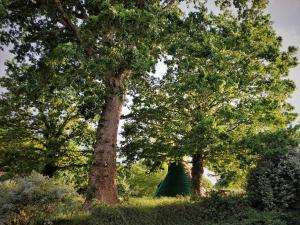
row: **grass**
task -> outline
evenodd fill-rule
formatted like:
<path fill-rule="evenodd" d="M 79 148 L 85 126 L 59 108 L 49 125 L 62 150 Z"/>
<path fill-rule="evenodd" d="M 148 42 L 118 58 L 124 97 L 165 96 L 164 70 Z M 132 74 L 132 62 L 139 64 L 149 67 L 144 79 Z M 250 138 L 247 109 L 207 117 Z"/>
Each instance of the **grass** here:
<path fill-rule="evenodd" d="M 190 203 L 191 201 L 189 197 L 181 197 L 173 198 L 167 197 L 157 198 L 145 197 L 143 198 L 129 198 L 129 200 L 127 201 L 122 202 L 121 205 L 125 206 L 140 207 L 147 207 L 151 208 L 159 206 L 164 206 L 178 204 L 186 203 Z"/>
<path fill-rule="evenodd" d="M 291 211 L 287 212 L 279 211 L 259 211 L 252 208 L 244 197 L 239 195 L 233 196 L 214 196 L 195 201 L 183 197 L 175 198 L 161 198 L 157 199 L 145 198 L 132 198 L 115 206 L 96 205 L 93 211 L 87 212 L 83 211 L 79 212 L 75 215 L 63 218 L 55 223 L 55 225 L 144 225 L 300 225 L 300 215 L 299 211 Z"/>

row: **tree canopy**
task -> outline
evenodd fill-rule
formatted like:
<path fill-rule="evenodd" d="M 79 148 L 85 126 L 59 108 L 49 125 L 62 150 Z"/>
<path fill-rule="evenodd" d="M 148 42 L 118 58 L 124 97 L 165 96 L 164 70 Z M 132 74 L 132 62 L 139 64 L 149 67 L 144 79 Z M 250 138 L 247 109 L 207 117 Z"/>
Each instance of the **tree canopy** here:
<path fill-rule="evenodd" d="M 5 177 L 9 177 L 17 174 L 21 175 L 27 174 L 34 170 L 51 177 L 55 175 L 69 171 L 76 177 L 77 186 L 83 186 L 79 183 L 86 179 L 86 173 L 92 153 L 92 145 L 94 141 L 95 126 L 92 119 L 87 119 L 81 109 L 83 103 L 81 98 L 76 90 L 65 82 L 57 73 L 48 66 L 44 65 L 38 68 L 28 64 L 23 64 L 20 66 L 12 62 L 8 64 L 7 76 L 0 78 L 1 86 L 6 88 L 0 99 L 0 125 L 1 154 L 0 167 L 2 172 L 5 172 Z"/>
<path fill-rule="evenodd" d="M 127 122 L 124 129 L 125 137 L 121 151 L 129 162 L 144 159 L 150 167 L 155 167 L 168 160 L 179 160 L 185 156 L 191 156 L 193 165 L 192 174 L 197 178 L 193 180 L 196 190 L 200 191 L 200 178 L 203 172 L 203 165 L 220 172 L 226 168 L 231 167 L 232 172 L 241 168 L 251 165 L 263 151 L 258 154 L 259 150 L 252 145 L 239 145 L 253 136 L 258 137 L 264 134 L 286 128 L 297 116 L 293 111 L 293 107 L 286 101 L 296 88 L 293 81 L 287 78 L 289 69 L 297 65 L 295 55 L 296 47 L 290 47 L 285 51 L 281 50 L 281 37 L 277 36 L 272 27 L 272 22 L 269 16 L 264 13 L 265 5 L 253 0 L 251 4 L 245 5 L 233 10 L 226 7 L 218 14 L 212 14 L 204 7 L 198 8 L 196 12 L 190 13 L 178 26 L 175 32 L 166 41 L 167 54 L 163 60 L 168 68 L 166 73 L 161 79 L 157 79 L 150 83 L 151 88 L 133 94 L 133 102 L 130 114 L 126 116 Z"/>

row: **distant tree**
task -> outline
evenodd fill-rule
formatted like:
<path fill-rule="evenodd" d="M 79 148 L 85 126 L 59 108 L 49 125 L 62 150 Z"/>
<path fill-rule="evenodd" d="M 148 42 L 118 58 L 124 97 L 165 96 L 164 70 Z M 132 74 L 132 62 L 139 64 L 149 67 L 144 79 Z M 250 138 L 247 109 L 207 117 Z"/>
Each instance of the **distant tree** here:
<path fill-rule="evenodd" d="M 229 166 L 234 171 L 253 164 L 257 158 L 263 151 L 258 152 L 257 146 L 251 145 L 238 145 L 250 137 L 256 138 L 265 133 L 276 133 L 278 129 L 285 129 L 296 117 L 292 106 L 286 101 L 295 89 L 295 83 L 287 78 L 289 69 L 297 65 L 297 60 L 294 55 L 297 48 L 289 47 L 287 51 L 281 51 L 281 39 L 272 28 L 272 22 L 269 16 L 264 13 L 266 1 L 233 1 L 236 8 L 230 11 L 230 1 L 220 1 L 220 13 L 215 15 L 209 13 L 205 7 L 200 7 L 177 25 L 177 31 L 165 39 L 168 54 L 164 59 L 168 69 L 162 79 L 149 82 L 149 88 L 133 92 L 133 103 L 130 114 L 126 116 L 126 122 L 123 133 L 125 137 L 121 150 L 122 154 L 131 162 L 144 159 L 150 167 L 155 167 L 166 161 L 179 160 L 185 156 L 190 156 L 192 160 L 192 185 L 194 194 L 199 195 L 204 165 L 218 172 L 228 172 Z M 272 147 L 267 150 L 272 151 Z"/>
<path fill-rule="evenodd" d="M 94 140 L 95 129 L 92 119 L 86 119 L 81 109 L 84 105 L 77 90 L 67 84 L 64 79 L 47 65 L 41 65 L 37 67 L 24 64 L 20 66 L 12 62 L 8 64 L 7 76 L 0 78 L 0 85 L 7 90 L 1 94 L 0 101 L 0 171 L 5 172 L 5 177 L 10 177 L 17 174 L 21 175 L 29 173 L 33 170 L 40 172 L 44 175 L 51 177 L 62 171 L 70 171 L 76 179 L 78 187 L 80 185 L 80 181 L 87 178 L 86 171 L 92 155 L 92 144 Z"/>

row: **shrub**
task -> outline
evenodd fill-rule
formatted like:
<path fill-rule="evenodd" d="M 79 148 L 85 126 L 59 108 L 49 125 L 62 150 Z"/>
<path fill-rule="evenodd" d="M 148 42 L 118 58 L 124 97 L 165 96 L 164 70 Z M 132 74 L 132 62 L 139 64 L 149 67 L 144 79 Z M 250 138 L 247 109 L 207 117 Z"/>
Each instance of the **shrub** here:
<path fill-rule="evenodd" d="M 296 220 L 291 219 L 297 214 L 291 214 L 286 212 L 276 211 L 259 211 L 252 208 L 248 208 L 246 211 L 240 212 L 232 218 L 231 218 L 225 222 L 227 223 L 218 224 L 221 225 L 296 225 L 299 223 L 295 223 Z"/>
<path fill-rule="evenodd" d="M 0 183 L 0 224 L 9 225 L 15 225 L 46 224 L 44 223 L 51 224 L 52 220 L 56 219 L 59 215 L 71 213 L 77 209 L 82 201 L 81 197 L 74 191 L 75 190 L 59 181 L 45 177 L 37 173 L 33 172 L 30 176 L 22 178 L 17 178 L 5 181 Z"/>
<path fill-rule="evenodd" d="M 156 190 L 158 184 L 163 180 L 165 175 L 166 175 L 167 169 L 155 171 L 150 173 L 149 174 L 148 169 L 142 162 L 137 164 L 133 164 L 130 168 L 124 167 L 122 164 L 118 169 L 118 188 L 119 196 L 125 198 L 132 197 L 130 196 L 139 197 L 145 196 L 148 197 L 152 197 Z"/>
<path fill-rule="evenodd" d="M 270 156 L 265 158 L 258 164 L 256 168 L 251 171 L 248 176 L 247 191 L 250 200 L 255 207 L 267 209 L 286 208 L 295 208 L 299 207 L 300 195 L 300 152 L 298 151 L 296 152 L 292 152 L 285 155 L 280 155 Z"/>

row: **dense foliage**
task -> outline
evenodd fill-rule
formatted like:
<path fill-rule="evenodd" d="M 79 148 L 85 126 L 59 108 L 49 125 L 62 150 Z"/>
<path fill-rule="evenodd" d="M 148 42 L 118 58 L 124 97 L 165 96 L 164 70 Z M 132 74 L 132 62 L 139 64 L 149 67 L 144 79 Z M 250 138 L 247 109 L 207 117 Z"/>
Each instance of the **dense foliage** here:
<path fill-rule="evenodd" d="M 287 77 L 289 70 L 298 64 L 295 57 L 296 47 L 291 47 L 282 51 L 282 40 L 273 29 L 270 16 L 265 13 L 266 1 L 241 1 L 237 10 L 223 5 L 219 14 L 210 14 L 208 9 L 203 6 L 197 8 L 181 21 L 172 27 L 170 34 L 164 39 L 167 54 L 162 58 L 168 69 L 161 79 L 153 79 L 147 88 L 132 93 L 133 99 L 131 111 L 127 116 L 123 134 L 125 138 L 121 150 L 128 163 L 144 159 L 149 167 L 156 167 L 164 162 L 188 156 L 192 157 L 194 162 L 192 174 L 200 178 L 204 166 L 208 167 L 218 173 L 225 174 L 224 180 L 231 179 L 236 175 L 244 176 L 246 170 L 255 164 L 257 157 L 267 151 L 274 151 L 274 145 L 267 148 L 252 144 L 259 138 L 286 128 L 296 117 L 292 106 L 286 101 L 296 88 L 294 82 Z M 240 145 L 244 142 L 249 145 Z"/>
<path fill-rule="evenodd" d="M 125 199 L 129 197 L 153 197 L 158 185 L 164 178 L 167 172 L 166 166 L 164 166 L 163 170 L 159 170 L 151 172 L 149 172 L 148 168 L 144 164 L 140 163 L 139 164 L 135 164 L 130 167 L 126 167 L 122 165 L 119 166 L 118 171 L 118 188 L 119 196 Z"/>
<path fill-rule="evenodd" d="M 83 201 L 82 199 L 74 189 L 59 181 L 45 177 L 34 172 L 30 176 L 23 178 L 17 178 L 5 181 L 0 183 L 0 224 L 7 225 L 28 225 L 49 223 L 49 224 L 63 214 L 67 215 L 72 212 L 79 209 Z"/>
<path fill-rule="evenodd" d="M 92 154 L 92 145 L 94 141 L 95 126 L 92 118 L 85 115 L 81 109 L 84 105 L 83 99 L 76 88 L 70 86 L 68 82 L 58 74 L 53 65 L 56 63 L 48 59 L 42 64 L 37 67 L 26 65 L 20 66 L 13 62 L 7 62 L 8 67 L 6 76 L 0 78 L 0 83 L 1 87 L 5 88 L 5 92 L 1 94 L 0 101 L 0 169 L 3 173 L 0 179 L 7 179 L 17 175 L 25 175 L 34 170 L 46 176 L 52 177 L 64 176 L 64 178 L 70 182 L 76 183 L 76 187 L 79 189 L 87 186 L 87 170 Z M 88 108 L 92 111 L 92 106 Z"/>
<path fill-rule="evenodd" d="M 247 156 L 239 155 L 239 161 L 246 164 L 250 161 L 256 161 L 261 158 L 266 157 L 270 155 L 282 155 L 295 150 L 299 146 L 300 142 L 300 138 L 299 125 L 294 126 L 290 126 L 287 128 L 273 130 L 260 132 L 256 134 L 248 134 L 246 138 L 235 144 L 237 149 L 251 149 L 252 157 L 248 158 Z M 230 158 L 224 159 L 225 163 L 221 163 L 221 168 L 220 166 L 219 171 L 223 170 L 224 171 L 221 175 L 216 185 L 218 188 L 245 189 L 247 181 L 247 175 L 250 170 L 236 170 L 235 161 L 230 161 Z"/>
<path fill-rule="evenodd" d="M 250 200 L 255 207 L 260 208 L 268 209 L 285 208 L 296 208 L 300 209 L 300 150 L 295 152 L 291 152 L 285 155 L 275 155 L 264 158 L 257 166 L 257 167 L 250 172 L 248 176 L 247 191 Z"/>

